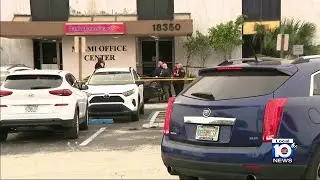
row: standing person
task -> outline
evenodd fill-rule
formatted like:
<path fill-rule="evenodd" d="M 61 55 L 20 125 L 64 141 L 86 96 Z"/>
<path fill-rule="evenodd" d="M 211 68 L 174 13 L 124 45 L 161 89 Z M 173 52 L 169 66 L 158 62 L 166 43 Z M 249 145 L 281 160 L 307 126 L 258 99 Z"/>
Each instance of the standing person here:
<path fill-rule="evenodd" d="M 95 65 L 95 70 L 102 68 L 106 67 L 105 66 L 105 62 L 101 59 L 98 59 L 98 61 Z"/>
<path fill-rule="evenodd" d="M 180 79 L 184 79 L 185 77 L 185 69 L 184 71 L 183 66 L 180 62 L 177 66 L 177 71 L 176 76 Z M 175 83 L 177 83 L 176 86 L 177 87 L 176 94 L 177 96 L 184 88 L 185 82 L 184 80 L 180 80 Z"/>
<path fill-rule="evenodd" d="M 171 86 L 171 82 L 169 81 L 167 81 L 163 80 L 162 82 L 161 80 L 161 85 L 163 90 L 164 96 L 164 100 L 167 101 L 169 99 L 170 95 L 170 90 L 169 90 Z M 164 79 L 168 79 L 171 78 L 171 73 L 169 68 L 168 68 L 166 63 L 162 64 L 162 70 L 160 74 L 160 77 Z"/>
<path fill-rule="evenodd" d="M 152 76 L 155 77 L 159 77 L 162 69 L 163 62 L 162 61 L 158 61 L 158 63 L 156 69 L 154 71 Z"/>
<path fill-rule="evenodd" d="M 178 67 L 178 63 L 176 63 L 174 67 L 172 75 L 173 79 L 179 78 Z M 172 82 L 176 97 L 179 93 L 178 89 L 179 91 L 179 86 L 177 82 L 177 80 L 175 80 Z"/>

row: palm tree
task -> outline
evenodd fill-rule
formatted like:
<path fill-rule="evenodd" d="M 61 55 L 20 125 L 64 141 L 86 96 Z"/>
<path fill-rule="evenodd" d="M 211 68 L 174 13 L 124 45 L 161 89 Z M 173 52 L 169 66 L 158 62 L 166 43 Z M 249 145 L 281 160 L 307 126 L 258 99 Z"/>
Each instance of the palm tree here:
<path fill-rule="evenodd" d="M 280 26 L 274 29 L 264 30 L 263 33 L 260 32 L 256 34 L 256 38 L 260 38 L 261 34 L 263 34 L 263 38 L 262 44 L 263 48 L 262 53 L 268 56 L 279 57 L 280 52 L 276 50 L 277 36 L 282 30 L 285 34 L 289 34 L 289 50 L 285 52 L 285 56 L 293 57 L 293 45 L 304 45 L 304 55 L 308 55 L 320 53 L 318 45 L 314 44 L 314 40 L 316 33 L 316 25 L 312 23 L 308 22 L 303 22 L 299 20 L 291 19 L 283 19 L 280 24 Z"/>

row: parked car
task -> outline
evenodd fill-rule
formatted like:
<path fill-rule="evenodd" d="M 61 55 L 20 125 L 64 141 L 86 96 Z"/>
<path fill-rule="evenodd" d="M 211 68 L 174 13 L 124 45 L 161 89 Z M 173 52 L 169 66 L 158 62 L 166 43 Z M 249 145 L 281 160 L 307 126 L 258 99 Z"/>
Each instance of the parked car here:
<path fill-rule="evenodd" d="M 162 159 L 170 175 L 178 175 L 180 179 L 196 179 L 200 178 L 211 179 L 269 179 L 320 179 L 320 56 L 312 56 L 300 57 L 289 64 L 281 65 L 275 61 L 273 66 L 271 61 L 266 65 L 255 63 L 241 63 L 237 65 L 225 66 L 220 66 L 200 70 L 198 78 L 176 98 L 171 98 L 168 103 L 165 120 L 161 148 Z"/>
<path fill-rule="evenodd" d="M 9 65 L 1 66 L 0 69 L 0 85 L 2 84 L 8 74 L 12 73 L 16 71 L 31 70 L 33 69 L 22 64 L 15 64 L 13 65 Z"/>
<path fill-rule="evenodd" d="M 78 138 L 79 130 L 84 130 L 88 129 L 87 98 L 86 94 L 80 90 L 76 80 L 72 74 L 64 71 L 56 70 L 34 70 L 30 71 L 20 71 L 9 74 L 0 89 L 0 108 L 1 112 L 0 121 L 0 141 L 4 141 L 7 139 L 8 133 L 29 130 L 37 130 L 37 128 L 46 127 L 51 130 L 62 131 L 67 138 L 74 139 Z"/>
<path fill-rule="evenodd" d="M 163 96 L 163 92 L 160 84 L 159 81 L 154 81 L 147 80 L 144 84 L 144 102 L 148 102 L 149 100 L 154 98 L 158 98 L 158 99 Z M 145 75 L 138 75 L 143 79 L 150 79 L 153 77 L 149 77 Z"/>
<path fill-rule="evenodd" d="M 130 67 L 131 68 L 102 68 L 97 70 L 91 75 L 86 83 L 82 88 L 87 94 L 89 102 L 89 117 L 100 117 L 117 118 L 125 116 L 129 116 L 132 121 L 139 121 L 140 114 L 144 114 L 144 100 L 143 81 L 140 81 L 140 77 L 134 69 Z"/>
<path fill-rule="evenodd" d="M 143 84 L 144 89 L 143 91 L 144 103 L 147 103 L 150 99 L 157 98 L 159 99 L 163 94 L 162 89 L 159 82 L 155 81 L 146 80 L 149 79 L 153 78 L 145 75 L 138 74 L 138 75 L 141 79 L 141 81 L 144 81 L 144 86 Z M 91 77 L 89 76 L 85 78 L 84 78 L 82 82 L 82 84 L 85 84 L 88 80 Z"/>

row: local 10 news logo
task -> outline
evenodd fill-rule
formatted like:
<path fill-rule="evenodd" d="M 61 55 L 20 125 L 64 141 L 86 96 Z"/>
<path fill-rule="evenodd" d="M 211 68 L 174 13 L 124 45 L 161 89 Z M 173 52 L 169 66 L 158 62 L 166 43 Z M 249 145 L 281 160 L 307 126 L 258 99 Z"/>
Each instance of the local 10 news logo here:
<path fill-rule="evenodd" d="M 272 139 L 272 161 L 273 163 L 282 164 L 286 164 L 293 163 L 293 161 L 295 150 L 297 147 L 298 146 L 294 143 L 293 139 Z"/>

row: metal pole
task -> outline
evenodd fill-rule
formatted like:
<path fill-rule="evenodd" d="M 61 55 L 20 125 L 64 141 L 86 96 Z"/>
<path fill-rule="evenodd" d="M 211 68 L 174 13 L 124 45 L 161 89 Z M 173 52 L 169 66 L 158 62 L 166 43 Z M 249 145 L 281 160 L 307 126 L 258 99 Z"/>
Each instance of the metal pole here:
<path fill-rule="evenodd" d="M 40 56 L 40 69 L 42 69 L 43 59 L 43 48 L 42 44 L 43 46 L 43 42 L 41 39 L 39 42 Z"/>
<path fill-rule="evenodd" d="M 60 45 L 59 47 L 60 41 L 57 40 L 56 42 L 56 46 L 57 58 L 57 62 L 58 70 L 61 70 L 61 65 L 60 52 L 61 54 L 60 49 Z"/>
<path fill-rule="evenodd" d="M 79 51 L 78 55 L 79 69 L 79 75 L 78 78 L 79 76 L 79 81 L 83 80 L 82 79 L 82 41 L 80 36 L 79 38 L 79 49 L 78 47 Z"/>
<path fill-rule="evenodd" d="M 155 37 L 155 42 L 156 48 L 155 46 L 156 50 L 156 67 L 159 60 L 159 41 L 158 36 L 156 39 Z"/>
<path fill-rule="evenodd" d="M 282 27 L 281 29 L 281 45 L 280 58 L 284 58 L 284 44 L 285 40 L 284 42 L 285 38 L 284 31 Z"/>

